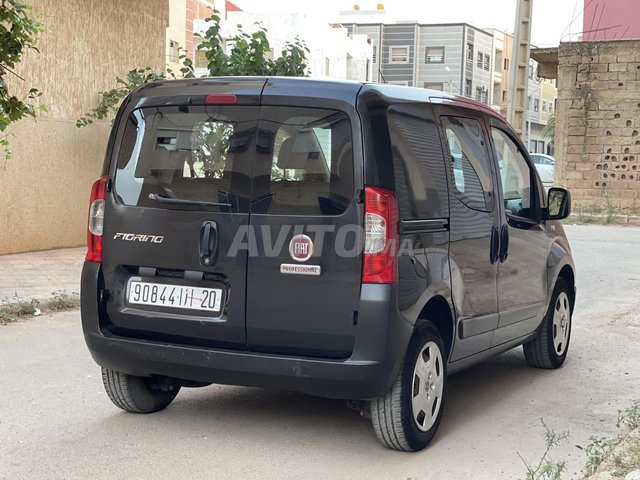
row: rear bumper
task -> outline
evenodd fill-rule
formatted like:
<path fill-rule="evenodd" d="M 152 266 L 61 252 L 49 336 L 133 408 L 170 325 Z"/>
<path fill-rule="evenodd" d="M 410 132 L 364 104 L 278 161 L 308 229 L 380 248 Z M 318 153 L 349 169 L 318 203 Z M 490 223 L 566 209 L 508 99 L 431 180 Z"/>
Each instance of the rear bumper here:
<path fill-rule="evenodd" d="M 101 327 L 101 311 L 98 297 L 100 277 L 100 264 L 86 262 L 82 271 L 81 306 L 83 331 L 87 345 L 94 360 L 102 367 L 138 376 L 161 375 L 191 381 L 277 388 L 334 398 L 355 399 L 368 399 L 377 397 L 387 390 L 397 375 L 412 332 L 412 326 L 396 313 L 395 288 L 390 285 L 362 285 L 357 335 L 353 352 L 349 358 L 339 360 L 260 353 L 240 350 L 229 350 L 162 343 L 114 335 Z"/>

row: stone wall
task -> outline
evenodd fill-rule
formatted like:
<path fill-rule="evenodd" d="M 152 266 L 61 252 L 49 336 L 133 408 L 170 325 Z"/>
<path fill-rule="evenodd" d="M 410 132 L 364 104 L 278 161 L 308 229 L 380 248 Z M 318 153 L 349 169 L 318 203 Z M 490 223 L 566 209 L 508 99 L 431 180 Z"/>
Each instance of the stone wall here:
<path fill-rule="evenodd" d="M 610 41 L 606 42 L 582 42 L 561 44 L 558 53 L 558 98 L 556 128 L 556 158 L 555 183 L 567 187 L 572 193 L 574 212 L 595 213 L 640 213 L 640 41 Z"/>
<path fill-rule="evenodd" d="M 40 54 L 28 52 L 23 62 L 16 66 L 16 71 L 26 82 L 5 76 L 17 93 L 30 85 L 43 91 L 42 102 L 48 106 L 49 113 L 40 116 L 37 122 L 26 118 L 10 128 L 9 137 L 13 158 L 7 161 L 0 157 L 0 254 L 81 245 L 85 242 L 88 203 L 91 185 L 99 175 L 104 156 L 110 124 L 108 119 L 78 130 L 74 121 L 99 102 L 97 92 L 115 87 L 115 78 L 134 68 L 149 66 L 159 70 L 165 66 L 165 38 L 168 21 L 168 0 L 29 0 L 36 14 L 41 15 L 45 28 L 38 43 Z"/>

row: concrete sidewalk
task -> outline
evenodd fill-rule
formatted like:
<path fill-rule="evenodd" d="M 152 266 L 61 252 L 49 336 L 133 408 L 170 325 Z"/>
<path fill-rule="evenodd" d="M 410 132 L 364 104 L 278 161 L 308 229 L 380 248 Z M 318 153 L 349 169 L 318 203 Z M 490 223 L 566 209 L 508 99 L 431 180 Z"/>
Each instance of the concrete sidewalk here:
<path fill-rule="evenodd" d="M 80 292 L 80 275 L 86 251 L 86 247 L 71 248 L 33 252 L 0 256 L 0 300 L 17 295 L 23 298 L 36 298 L 40 299 L 48 297 L 56 290 L 65 290 L 69 292 Z"/>

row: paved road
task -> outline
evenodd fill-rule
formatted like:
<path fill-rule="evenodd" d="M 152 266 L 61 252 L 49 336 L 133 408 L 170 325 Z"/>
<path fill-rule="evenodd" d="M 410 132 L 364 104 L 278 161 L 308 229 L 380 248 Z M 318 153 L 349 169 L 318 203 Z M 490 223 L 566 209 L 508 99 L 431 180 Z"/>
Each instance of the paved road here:
<path fill-rule="evenodd" d="M 616 411 L 640 396 L 640 319 L 635 312 L 640 302 L 640 229 L 609 227 L 568 226 L 579 270 L 579 297 L 570 354 L 563 370 L 544 371 L 527 368 L 520 348 L 450 378 L 449 401 L 438 437 L 427 451 L 412 455 L 384 449 L 376 440 L 368 422 L 344 407 L 342 402 L 277 391 L 221 386 L 183 391 L 166 411 L 147 416 L 128 415 L 114 408 L 103 392 L 98 370 L 84 348 L 77 311 L 65 313 L 0 328 L 0 479 L 88 479 L 117 478 L 148 479 L 235 478 L 286 479 L 290 478 L 375 479 L 481 479 L 524 478 L 524 469 L 517 454 L 535 461 L 544 448 L 539 420 L 542 416 L 551 427 L 572 431 L 572 441 L 555 456 L 569 460 L 571 477 L 576 479 L 584 460 L 574 444 L 584 444 L 591 434 L 615 434 Z"/>

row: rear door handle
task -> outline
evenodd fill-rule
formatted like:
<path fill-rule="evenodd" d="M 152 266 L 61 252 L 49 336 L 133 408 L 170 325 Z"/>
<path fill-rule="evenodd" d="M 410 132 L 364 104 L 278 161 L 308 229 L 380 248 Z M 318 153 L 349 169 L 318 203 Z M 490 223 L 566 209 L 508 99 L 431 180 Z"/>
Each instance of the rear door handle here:
<path fill-rule="evenodd" d="M 499 258 L 501 263 L 505 262 L 508 256 L 509 244 L 509 228 L 507 224 L 503 224 L 501 228 L 500 237 L 500 254 Z"/>
<path fill-rule="evenodd" d="M 495 264 L 499 257 L 500 243 L 500 236 L 499 231 L 497 226 L 493 226 L 491 234 L 490 255 L 490 260 L 491 264 Z"/>
<path fill-rule="evenodd" d="M 214 264 L 218 248 L 218 237 L 219 239 L 217 224 L 215 221 L 206 221 L 201 225 L 200 235 L 199 252 L 201 264 L 209 266 Z"/>

